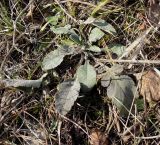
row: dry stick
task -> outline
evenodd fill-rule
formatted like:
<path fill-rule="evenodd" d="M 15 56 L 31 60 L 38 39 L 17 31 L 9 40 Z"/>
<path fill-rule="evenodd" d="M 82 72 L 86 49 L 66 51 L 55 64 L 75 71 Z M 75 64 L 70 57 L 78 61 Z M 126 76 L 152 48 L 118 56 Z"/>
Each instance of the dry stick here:
<path fill-rule="evenodd" d="M 120 59 L 122 60 L 116 59 L 111 59 L 113 60 L 107 59 L 100 59 L 97 61 L 104 62 L 113 62 L 122 63 L 126 63 L 139 64 L 160 64 L 160 60 L 126 60 Z"/>
<path fill-rule="evenodd" d="M 127 47 L 125 51 L 122 55 L 123 56 L 119 57 L 119 60 L 126 56 L 136 47 L 142 42 L 144 42 L 144 40 L 151 31 L 154 30 L 154 32 L 157 31 L 160 26 L 160 22 L 159 20 L 158 25 L 157 27 L 152 26 L 152 25 L 139 36 L 131 45 Z"/>
<path fill-rule="evenodd" d="M 59 121 L 58 126 L 58 130 L 57 128 L 58 132 L 58 144 L 61 145 L 61 129 L 62 121 Z"/>
<path fill-rule="evenodd" d="M 160 135 L 156 135 L 158 136 L 153 136 L 145 137 L 141 136 L 143 137 L 134 137 L 137 139 L 153 139 L 160 138 Z"/>
<path fill-rule="evenodd" d="M 97 7 L 97 6 L 91 3 L 78 0 L 64 0 L 59 3 L 65 3 L 69 1 L 69 2 L 78 3 L 86 5 L 93 7 Z M 102 9 L 105 10 L 107 9 Z"/>
<path fill-rule="evenodd" d="M 137 38 L 131 45 L 127 47 L 125 51 L 122 55 L 123 56 L 119 57 L 119 61 L 120 60 L 124 57 L 128 55 L 140 42 L 144 41 L 144 40 L 146 37 L 154 28 L 153 26 L 150 26 L 147 30 L 142 33 L 142 35 Z"/>

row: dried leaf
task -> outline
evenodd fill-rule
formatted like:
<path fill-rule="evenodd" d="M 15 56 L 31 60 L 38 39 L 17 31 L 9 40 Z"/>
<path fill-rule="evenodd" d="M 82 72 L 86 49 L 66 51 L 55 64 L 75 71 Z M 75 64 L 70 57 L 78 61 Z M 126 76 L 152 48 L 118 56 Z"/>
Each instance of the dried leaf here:
<path fill-rule="evenodd" d="M 146 99 L 148 102 L 155 101 L 160 101 L 160 77 L 156 71 L 152 70 L 151 70 L 147 72 L 144 72 L 140 81 L 140 94 L 144 97 L 146 97 Z"/>
<path fill-rule="evenodd" d="M 74 104 L 74 103 L 79 95 L 80 87 L 80 85 L 78 81 L 72 80 L 67 80 L 63 82 L 58 86 L 58 90 L 59 90 L 57 94 L 56 93 L 55 102 L 55 107 L 59 114 L 60 113 L 62 115 L 66 115 L 71 109 L 71 108 Z"/>
<path fill-rule="evenodd" d="M 141 30 L 145 30 L 146 28 L 146 22 L 145 21 L 137 27 L 139 28 L 137 29 Z"/>
<path fill-rule="evenodd" d="M 41 139 L 35 137 L 34 135 L 30 136 L 25 135 L 21 135 L 21 137 L 24 141 L 25 139 L 26 144 L 37 145 L 44 145 L 45 143 L 45 141 Z"/>
<path fill-rule="evenodd" d="M 108 137 L 102 132 L 97 130 L 92 130 L 90 136 L 91 137 L 90 142 L 91 145 L 108 145 L 109 143 Z"/>
<path fill-rule="evenodd" d="M 36 6 L 35 7 L 34 3 L 31 3 L 29 6 L 29 10 L 26 15 L 27 18 L 31 17 L 30 18 L 33 16 L 33 12 Z"/>

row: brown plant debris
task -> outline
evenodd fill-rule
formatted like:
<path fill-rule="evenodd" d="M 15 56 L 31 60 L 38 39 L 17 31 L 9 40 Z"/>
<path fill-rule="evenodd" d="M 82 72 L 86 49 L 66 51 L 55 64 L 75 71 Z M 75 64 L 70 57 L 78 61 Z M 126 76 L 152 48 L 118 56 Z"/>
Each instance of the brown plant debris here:
<path fill-rule="evenodd" d="M 97 130 L 93 129 L 91 132 L 90 137 L 91 137 L 90 142 L 91 145 L 108 145 L 109 143 L 108 137 L 102 132 L 96 129 Z"/>
<path fill-rule="evenodd" d="M 160 76 L 153 70 L 149 70 L 151 71 L 145 72 L 144 73 L 142 76 L 140 84 L 140 94 L 144 97 L 145 97 L 148 102 L 155 101 L 160 101 Z"/>

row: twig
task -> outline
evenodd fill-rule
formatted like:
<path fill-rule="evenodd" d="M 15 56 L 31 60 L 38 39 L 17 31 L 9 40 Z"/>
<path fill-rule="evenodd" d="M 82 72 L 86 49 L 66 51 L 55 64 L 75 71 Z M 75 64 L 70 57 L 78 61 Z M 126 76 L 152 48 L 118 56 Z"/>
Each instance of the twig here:
<path fill-rule="evenodd" d="M 58 132 L 58 141 L 59 145 L 61 145 L 61 129 L 62 121 L 59 121 L 58 126 L 58 130 L 57 128 Z"/>
<path fill-rule="evenodd" d="M 160 138 L 160 135 L 156 135 L 158 136 L 154 136 L 144 137 L 134 137 L 137 139 L 151 139 Z"/>
<path fill-rule="evenodd" d="M 97 61 L 104 62 L 112 62 L 125 63 L 139 64 L 160 64 L 160 60 L 126 60 L 120 59 L 122 60 L 116 59 L 111 59 L 113 60 L 107 59 L 100 59 Z"/>
<path fill-rule="evenodd" d="M 64 0 L 59 3 L 65 3 L 69 1 L 69 2 L 78 3 L 86 5 L 93 7 L 97 7 L 97 6 L 91 3 L 78 0 Z M 104 8 L 103 10 L 105 10 Z"/>
<path fill-rule="evenodd" d="M 131 45 L 127 47 L 125 51 L 122 55 L 123 56 L 119 57 L 119 60 L 126 56 L 135 48 L 142 42 L 144 42 L 144 40 L 151 31 L 154 30 L 154 33 L 157 31 L 160 26 L 159 27 L 160 23 L 160 20 L 158 23 L 158 26 L 156 27 L 152 26 L 152 25 L 139 36 Z M 143 43 L 142 43 L 143 45 L 145 44 Z"/>
<path fill-rule="evenodd" d="M 151 26 L 152 27 L 150 27 L 144 32 L 143 33 L 143 34 L 138 37 L 131 45 L 126 48 L 124 53 L 123 53 L 121 57 L 119 57 L 119 60 L 126 56 L 127 55 L 136 47 L 137 47 L 137 45 L 144 41 L 144 40 L 149 33 L 155 28 Z"/>

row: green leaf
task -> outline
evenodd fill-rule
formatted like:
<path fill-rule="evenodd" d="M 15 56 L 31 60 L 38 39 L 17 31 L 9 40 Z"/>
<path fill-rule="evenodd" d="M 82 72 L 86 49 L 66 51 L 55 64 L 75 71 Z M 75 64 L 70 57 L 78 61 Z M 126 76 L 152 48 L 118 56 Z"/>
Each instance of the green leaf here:
<path fill-rule="evenodd" d="M 60 65 L 63 60 L 64 56 L 68 55 L 73 54 L 75 50 L 73 50 L 75 49 L 66 45 L 62 46 L 63 45 L 59 46 L 59 48 L 53 51 L 52 51 L 44 57 L 42 64 L 42 70 L 46 71 L 52 69 L 53 69 L 59 65 Z"/>
<path fill-rule="evenodd" d="M 130 110 L 132 102 L 134 97 L 137 98 L 138 94 L 137 95 L 136 87 L 133 80 L 128 76 L 124 75 L 120 75 L 120 72 L 121 74 L 123 70 L 123 66 L 118 64 L 116 64 L 109 68 L 108 67 L 107 72 L 106 74 L 101 80 L 101 85 L 106 88 L 107 94 L 108 97 L 112 100 L 113 104 L 115 104 L 119 111 L 120 111 L 120 115 L 125 116 L 127 116 Z"/>
<path fill-rule="evenodd" d="M 84 21 L 84 24 L 90 24 L 94 22 L 95 20 L 95 18 L 93 17 L 88 17 L 88 19 Z"/>
<path fill-rule="evenodd" d="M 53 69 L 58 66 L 62 62 L 65 55 L 66 54 L 62 53 L 57 49 L 53 51 L 52 51 L 44 57 L 42 64 L 42 70 L 46 71 L 52 69 Z"/>
<path fill-rule="evenodd" d="M 95 69 L 91 64 L 90 66 L 88 59 L 83 66 L 82 64 L 78 69 L 76 75 L 77 73 L 77 79 L 80 83 L 81 85 L 81 89 L 82 91 L 87 93 L 88 92 L 95 86 L 97 82 L 96 81 L 96 73 Z"/>
<path fill-rule="evenodd" d="M 46 18 L 47 23 L 45 23 L 42 27 L 40 31 L 42 31 L 46 28 L 48 24 L 55 25 L 57 25 L 59 17 L 59 15 L 55 15 L 57 16 L 51 16 Z"/>
<path fill-rule="evenodd" d="M 55 16 L 51 16 L 46 18 L 48 23 L 52 25 L 57 25 L 59 17 L 61 16 L 57 15 Z"/>
<path fill-rule="evenodd" d="M 114 72 L 114 75 L 118 75 L 122 73 L 124 69 L 123 70 L 123 65 L 118 64 L 114 64 L 110 69 L 110 71 Z"/>
<path fill-rule="evenodd" d="M 74 42 L 80 45 L 82 44 L 80 38 L 77 34 L 71 34 L 69 38 Z"/>
<path fill-rule="evenodd" d="M 99 40 L 104 36 L 104 32 L 102 32 L 99 28 L 96 28 L 92 29 L 92 30 L 89 36 L 89 40 L 92 44 L 92 42 L 97 42 L 95 41 Z"/>
<path fill-rule="evenodd" d="M 60 45 L 58 49 L 61 54 L 68 55 L 73 54 L 75 50 L 74 47 L 73 47 L 66 45 Z"/>
<path fill-rule="evenodd" d="M 39 88 L 41 85 L 43 80 L 47 75 L 47 73 L 45 73 L 40 79 L 36 80 L 32 80 L 16 79 L 8 79 L 0 80 L 0 89 L 5 88 L 13 88 L 11 87 L 19 89 L 26 91 L 33 88 Z"/>
<path fill-rule="evenodd" d="M 114 53 L 118 55 L 116 56 L 120 56 L 124 53 L 125 49 L 125 46 L 120 44 L 110 44 L 112 45 L 108 45 L 108 48 Z"/>
<path fill-rule="evenodd" d="M 68 39 L 61 39 L 61 44 L 64 45 L 71 46 L 72 48 L 75 44 L 72 40 Z"/>
<path fill-rule="evenodd" d="M 111 33 L 109 34 L 115 35 L 116 33 L 116 31 L 112 25 L 101 19 L 97 19 L 99 20 L 95 20 L 93 23 L 93 25 L 94 25 L 106 32 Z"/>
<path fill-rule="evenodd" d="M 62 115 L 66 115 L 71 109 L 74 104 L 74 103 L 77 99 L 78 95 L 79 97 L 80 86 L 79 82 L 74 80 L 67 80 L 63 82 L 58 86 L 58 90 L 59 90 L 57 94 L 56 93 L 55 102 L 55 107 L 58 113 L 60 113 Z"/>
<path fill-rule="evenodd" d="M 71 29 L 70 32 L 70 36 L 69 37 L 73 42 L 78 44 L 81 45 L 82 44 L 81 40 L 81 36 L 76 33 L 74 29 Z M 77 31 L 78 31 L 78 30 L 77 29 Z"/>
<path fill-rule="evenodd" d="M 68 34 L 70 32 L 71 26 L 72 25 L 67 24 L 69 25 L 67 25 L 63 27 L 59 27 L 57 28 L 54 26 L 50 28 L 55 34 Z"/>
<path fill-rule="evenodd" d="M 107 87 L 107 96 L 112 100 L 113 104 L 115 104 L 119 111 L 120 111 L 120 115 L 125 116 L 125 118 L 128 114 L 130 110 L 134 96 L 136 91 L 136 87 L 132 79 L 129 77 L 125 75 L 117 76 L 111 76 L 107 74 L 103 77 L 101 81 L 104 85 L 105 80 L 106 82 L 105 87 Z"/>
<path fill-rule="evenodd" d="M 42 80 L 38 79 L 40 80 L 30 80 L 16 79 L 6 79 L 4 80 L 0 80 L 0 85 L 1 83 L 0 87 L 3 83 L 3 87 L 7 88 L 12 87 L 18 88 L 19 87 L 30 88 L 34 87 L 32 88 L 39 88 L 41 84 Z"/>
<path fill-rule="evenodd" d="M 94 46 L 90 46 L 90 47 L 86 49 L 93 52 L 98 52 L 96 53 L 101 52 L 101 50 L 98 46 L 92 45 Z"/>

